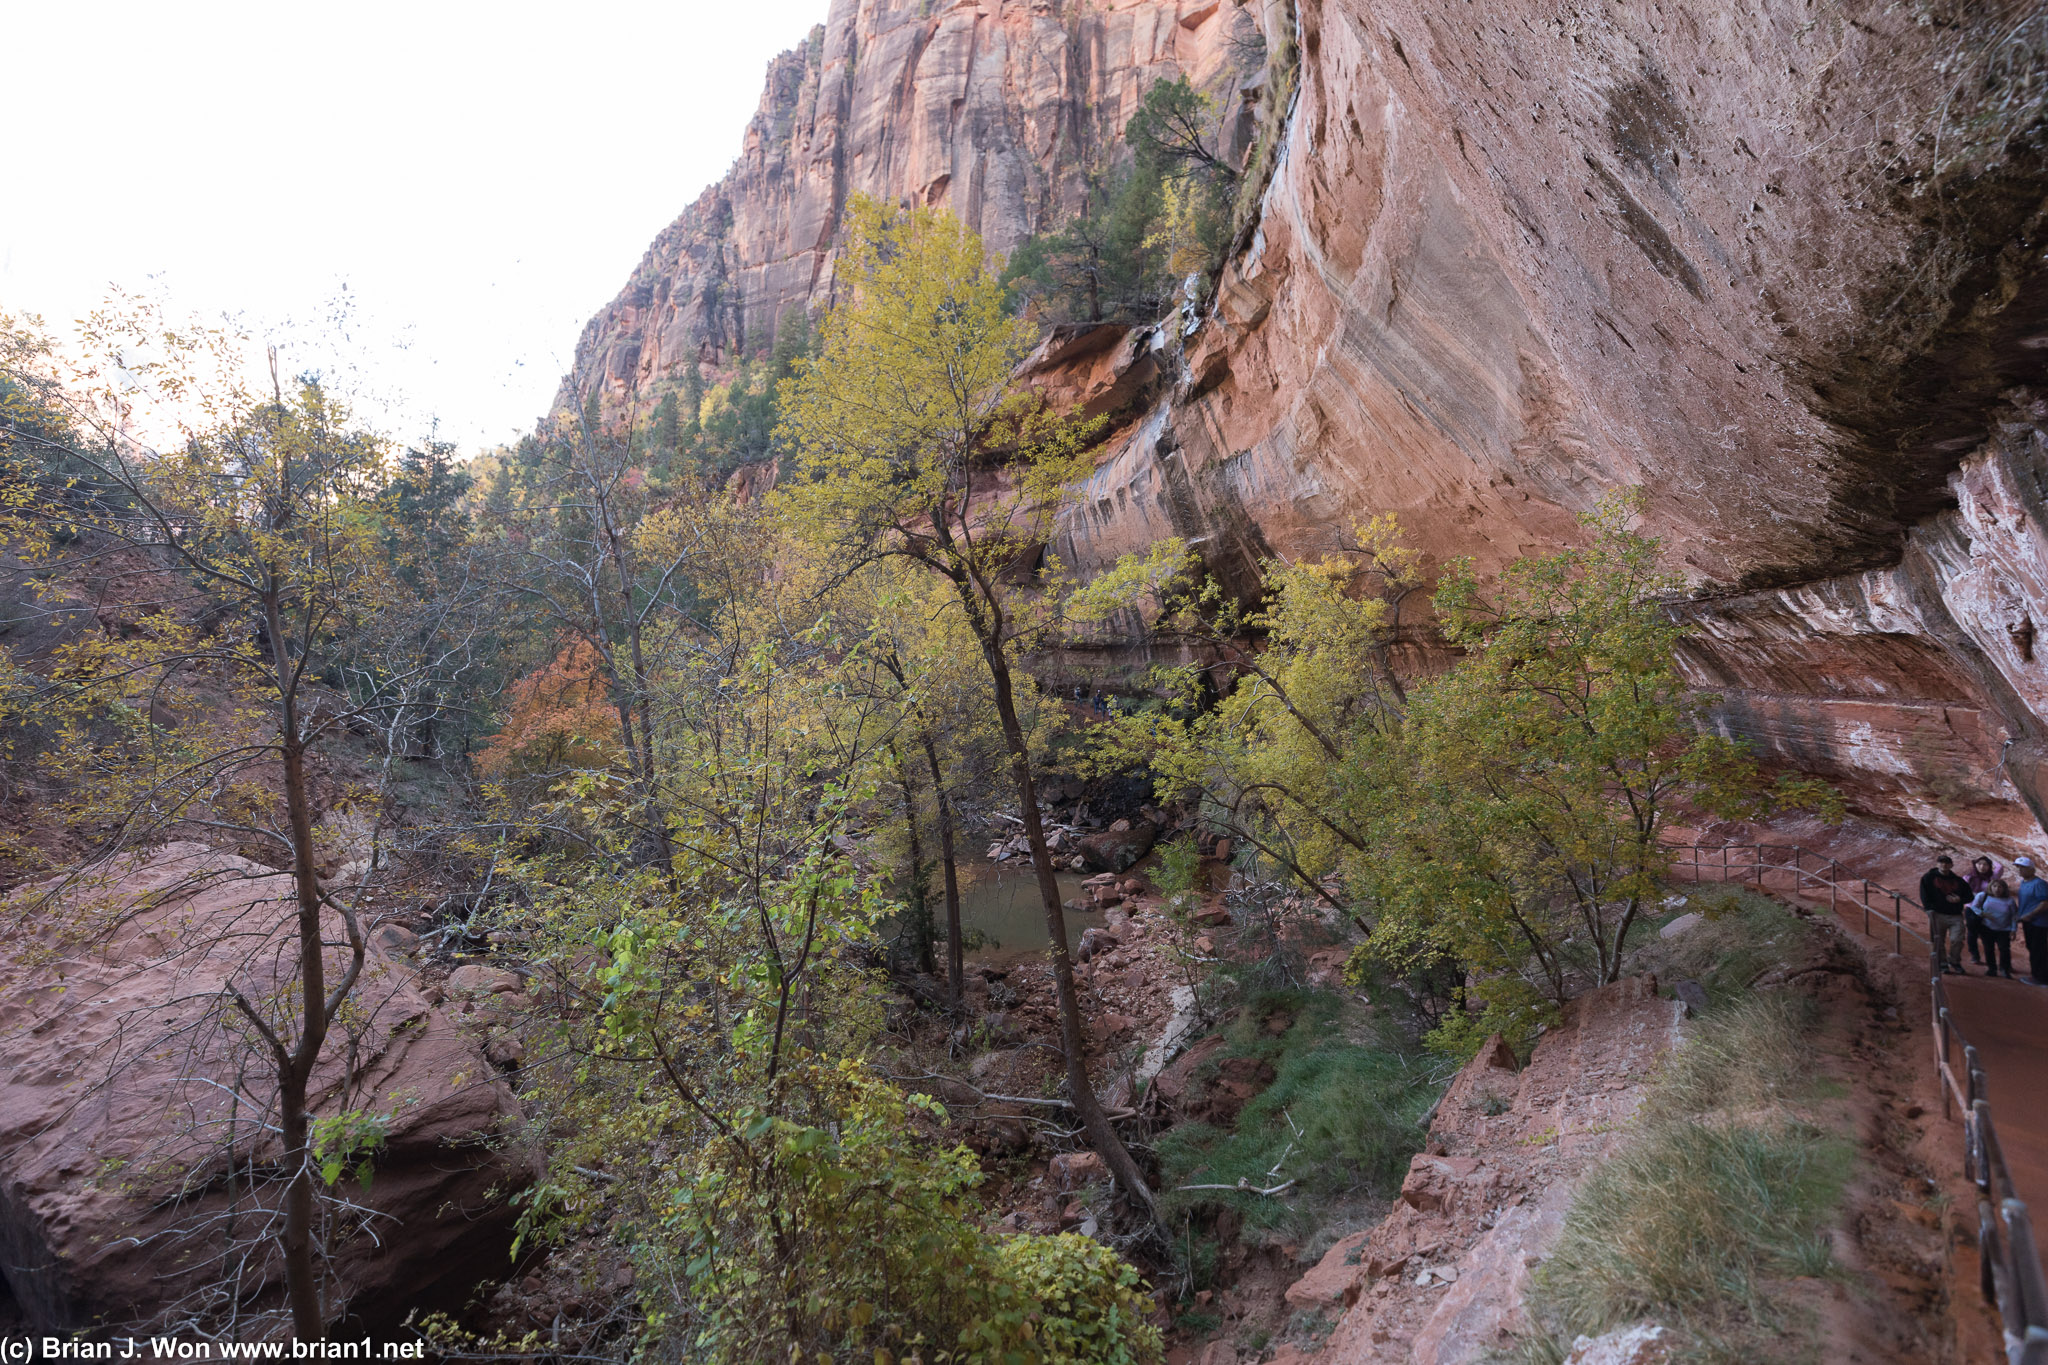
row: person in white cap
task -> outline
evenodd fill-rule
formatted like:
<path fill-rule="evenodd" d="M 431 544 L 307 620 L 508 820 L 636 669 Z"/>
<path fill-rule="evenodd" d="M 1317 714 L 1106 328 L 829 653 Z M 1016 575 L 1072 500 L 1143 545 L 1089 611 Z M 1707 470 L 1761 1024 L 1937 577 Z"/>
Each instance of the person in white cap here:
<path fill-rule="evenodd" d="M 2023 855 L 2014 859 L 2013 866 L 2021 872 L 2022 879 L 2015 892 L 2018 909 L 2018 923 L 2023 933 L 2030 961 L 2030 982 L 2035 985 L 2048 986 L 2048 881 L 2040 877 L 2030 857 Z"/>

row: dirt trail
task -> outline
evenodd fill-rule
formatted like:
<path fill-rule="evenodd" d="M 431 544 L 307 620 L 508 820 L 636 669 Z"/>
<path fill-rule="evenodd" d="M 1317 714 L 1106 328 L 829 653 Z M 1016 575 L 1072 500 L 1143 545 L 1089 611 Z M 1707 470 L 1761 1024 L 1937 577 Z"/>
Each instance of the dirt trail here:
<path fill-rule="evenodd" d="M 1945 978 L 1952 1020 L 1976 1051 L 1986 1076 L 1993 1122 L 2018 1194 L 2032 1211 L 2048 1210 L 2048 989 L 2027 982 L 2030 964 L 2017 934 L 2012 958 L 2016 980 L 1987 978 L 1978 964 L 1965 964 L 1968 975 Z M 1861 913 L 1844 907 L 1841 917 L 1853 936 L 1886 952 L 1893 949 L 1891 926 L 1874 922 L 1869 936 L 1862 933 Z M 1924 986 L 1916 998 L 1905 1005 L 1908 1020 L 1925 1021 L 1928 995 Z M 1924 962 L 1924 947 L 1907 938 L 1903 957 L 1917 965 Z M 1959 1047 L 1952 1062 L 1960 1077 L 1963 1060 Z"/>
<path fill-rule="evenodd" d="M 2048 988 L 2032 986 L 2025 981 L 1951 976 L 1946 979 L 1952 1019 L 1976 1050 L 1986 1075 L 1993 1121 L 2018 1193 L 2039 1220 L 2048 1209 Z M 2021 952 L 2015 952 L 2015 974 L 2025 974 Z"/>
<path fill-rule="evenodd" d="M 2020 933 L 2012 944 L 2014 980 L 1986 978 L 1980 965 L 1967 964 L 1968 975 L 1946 977 L 1952 1019 L 1977 1051 L 1986 1076 L 1994 1124 L 2019 1196 L 2038 1217 L 2048 1216 L 2048 989 L 2029 984 L 2030 963 Z M 1911 999 L 1900 1002 L 1905 1019 L 1925 1030 L 1928 1018 L 1926 918 L 1908 903 L 1901 913 L 1906 934 L 1872 913 L 1867 916 L 1850 891 L 1829 894 L 1776 865 L 1763 871 L 1760 889 L 1820 909 L 1834 908 L 1851 935 L 1881 953 L 1896 953 L 1919 984 Z M 1838 858 L 1840 868 L 1892 888 L 1911 888 L 1928 863 L 1926 849 L 1898 839 L 1856 838 L 1828 831 L 1803 830 L 1799 843 L 1821 856 Z M 1738 839 L 1761 839 L 1772 846 L 1773 861 L 1786 862 L 1784 830 L 1728 827 Z M 1872 898 L 1873 911 L 1890 911 L 1888 890 Z M 1713 834 L 1685 831 L 1703 845 L 1714 841 Z M 1750 882 L 1740 865 L 1743 854 L 1737 853 L 1737 881 Z M 1962 1060 L 1959 1048 L 1952 1064 L 1960 1071 Z M 1698 880 L 1714 880 L 1710 866 Z"/>

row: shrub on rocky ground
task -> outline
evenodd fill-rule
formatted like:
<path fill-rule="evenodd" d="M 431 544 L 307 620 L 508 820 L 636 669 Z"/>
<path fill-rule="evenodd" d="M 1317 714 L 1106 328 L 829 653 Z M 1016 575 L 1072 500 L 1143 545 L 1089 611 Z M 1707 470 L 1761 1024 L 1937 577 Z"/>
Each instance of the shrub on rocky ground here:
<path fill-rule="evenodd" d="M 1164 1205 L 1175 1224 L 1233 1223 L 1247 1231 L 1269 1230 L 1288 1240 L 1308 1240 L 1344 1200 L 1391 1197 L 1425 1134 L 1417 1122 L 1438 1092 L 1435 1066 L 1400 1029 L 1371 1023 L 1355 1003 L 1332 991 L 1278 990 L 1253 994 L 1223 1031 L 1226 1045 L 1207 1060 L 1194 1079 L 1195 1086 L 1222 1077 L 1233 1062 L 1252 1061 L 1271 1069 L 1272 1081 L 1242 1105 L 1231 1125 L 1194 1121 L 1173 1127 L 1158 1142 L 1165 1190 Z M 1241 1180 L 1255 1190 L 1297 1181 L 1279 1196 L 1223 1190 L 1179 1191 L 1182 1184 L 1235 1185 Z"/>
<path fill-rule="evenodd" d="M 1666 904 L 1670 912 L 1659 919 L 1659 929 L 1686 914 L 1701 917 L 1671 939 L 1645 934 L 1630 964 L 1633 971 L 1654 973 L 1667 987 L 1683 979 L 1700 982 L 1711 1005 L 1743 1001 L 1758 978 L 1799 954 L 1811 927 L 1778 900 L 1731 885 L 1689 887 L 1681 904 Z"/>
<path fill-rule="evenodd" d="M 1628 972 L 1653 974 L 1671 995 L 1680 982 L 1696 983 L 1710 1006 L 1743 1000 L 1756 980 L 1794 955 L 1809 933 L 1809 925 L 1779 901 L 1732 885 L 1693 886 L 1664 902 L 1661 913 L 1651 918 L 1628 955 Z M 1493 1035 L 1503 1036 L 1518 1056 L 1526 1057 L 1543 1029 L 1557 1023 L 1557 1011 L 1528 978 L 1503 973 L 1450 991 L 1455 1008 L 1446 1009 L 1423 1039 L 1431 1050 L 1460 1062 L 1467 1060 Z M 1562 954 L 1569 966 L 1582 974 L 1591 968 L 1591 953 L 1580 945 Z M 1679 919 L 1686 922 L 1672 938 L 1662 938 L 1658 932 Z"/>
<path fill-rule="evenodd" d="M 1047 1237 L 1022 1236 L 1005 1239 L 996 1248 L 988 1287 L 979 1291 L 982 1315 L 975 1328 L 962 1339 L 962 1358 L 971 1365 L 1028 1360 L 1040 1365 L 1151 1365 L 1162 1357 L 1163 1345 L 1159 1328 L 1150 1320 L 1153 1305 L 1138 1274 L 1113 1251 L 1090 1238 L 1070 1233 Z"/>

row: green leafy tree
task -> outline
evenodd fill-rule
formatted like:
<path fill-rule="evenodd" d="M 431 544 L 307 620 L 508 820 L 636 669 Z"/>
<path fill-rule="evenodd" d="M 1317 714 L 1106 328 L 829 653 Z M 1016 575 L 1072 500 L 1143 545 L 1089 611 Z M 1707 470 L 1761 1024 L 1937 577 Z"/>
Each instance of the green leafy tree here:
<path fill-rule="evenodd" d="M 1061 896 L 1041 822 L 1030 746 L 1018 704 L 1016 658 L 1035 633 L 1030 603 L 1010 582 L 1040 555 L 1065 487 L 1088 468 L 1083 427 L 1049 412 L 1031 395 L 1012 386 L 1012 375 L 1030 340 L 1027 328 L 1009 315 L 978 236 L 947 215 L 922 209 L 899 215 L 865 199 L 849 205 L 845 273 L 852 295 L 825 320 L 821 354 L 791 382 L 784 404 L 785 431 L 801 467 L 781 497 L 792 527 L 848 570 L 892 556 L 913 564 L 950 587 L 986 668 L 1047 922 L 1071 1102 L 1091 1142 L 1123 1186 L 1150 1209 L 1152 1194 L 1093 1091 L 1084 1063 L 1085 1043 Z"/>
<path fill-rule="evenodd" d="M 1137 112 L 1126 126 L 1126 139 L 1141 157 L 1225 177 L 1233 176 L 1216 151 L 1215 102 L 1194 88 L 1184 75 L 1171 80 L 1156 82 L 1148 89 Z"/>
<path fill-rule="evenodd" d="M 1129 159 L 1089 171 L 1080 207 L 1068 219 L 1021 242 L 1005 263 L 1002 278 L 1013 307 L 1036 320 L 1055 322 L 1152 322 L 1164 313 L 1187 277 L 1204 274 L 1221 258 L 1227 240 L 1238 175 L 1218 153 L 1215 102 L 1180 77 L 1154 84 L 1124 130 Z"/>
<path fill-rule="evenodd" d="M 465 622 L 465 629 L 450 633 L 442 609 L 475 609 L 483 588 L 482 566 L 470 537 L 466 503 L 473 484 L 472 475 L 456 466 L 452 444 L 432 442 L 405 451 L 379 498 L 384 553 L 396 578 L 423 607 L 412 624 L 411 654 L 421 658 L 441 643 L 443 650 L 438 667 L 407 679 L 378 714 L 388 778 L 396 760 L 446 757 L 453 748 L 466 752 L 479 715 L 501 679 L 496 663 L 507 642 L 486 620 Z M 363 695 L 389 681 L 357 675 L 362 666 L 379 667 L 375 653 L 342 674 L 351 693 Z"/>
<path fill-rule="evenodd" d="M 94 313 L 81 328 L 79 369 L 63 375 L 34 329 L 0 322 L 8 408 L 0 414 L 0 445 L 10 472 L 0 530 L 56 643 L 40 660 L 12 660 L 0 699 L 0 729 L 45 736 L 34 762 L 84 852 L 12 907 L 23 928 L 75 945 L 115 931 L 128 907 L 76 901 L 119 856 L 182 835 L 249 849 L 288 875 L 293 891 L 273 922 L 249 921 L 185 935 L 170 954 L 215 954 L 232 963 L 214 1012 L 253 1042 L 261 1064 L 237 1074 L 233 1099 L 276 1133 L 277 1154 L 244 1235 L 275 1242 L 293 1332 L 306 1341 L 321 1338 L 335 1312 L 317 1238 L 323 1153 L 313 1076 L 348 1037 L 350 1004 L 366 962 L 360 903 L 378 862 L 351 886 L 321 880 L 334 847 L 319 826 L 323 807 L 381 808 L 382 789 L 321 784 L 321 763 L 355 731 L 405 725 L 422 694 L 457 686 L 449 661 L 466 658 L 478 601 L 433 600 L 387 550 L 391 450 L 311 379 L 253 396 L 237 383 L 237 338 L 167 325 L 151 309 L 123 306 Z M 225 1256 L 248 1267 L 226 1292 L 231 1300 L 262 1293 L 266 1257 Z M 82 608 L 73 588 L 88 574 L 100 576 L 100 603 Z M 157 432 L 161 450 L 135 440 L 136 430 Z"/>
<path fill-rule="evenodd" d="M 1185 76 L 1150 86 L 1138 111 L 1126 126 L 1125 139 L 1134 151 L 1134 178 L 1155 177 L 1160 187 L 1143 244 L 1160 252 L 1165 271 L 1174 279 L 1206 272 L 1220 262 L 1226 247 L 1239 178 L 1237 169 L 1222 158 L 1215 100 L 1194 88 Z"/>
<path fill-rule="evenodd" d="M 1003 785 L 1004 749 L 986 671 L 953 589 L 914 565 L 892 557 L 844 577 L 819 564 L 812 570 L 835 584 L 828 599 L 836 622 L 863 632 L 857 649 L 877 666 L 856 676 L 880 688 L 901 732 L 892 760 L 894 779 L 904 795 L 908 884 L 914 895 L 928 896 L 920 826 L 929 797 L 930 823 L 936 828 L 944 913 L 949 1007 L 958 1012 L 964 1002 L 964 935 L 962 927 L 958 803 Z M 1035 754 L 1045 752 L 1055 708 L 1043 706 L 1028 674 L 1016 678 L 1027 738 Z M 919 922 L 918 906 L 905 897 L 913 925 Z"/>
<path fill-rule="evenodd" d="M 1246 609 L 1199 575 L 1176 544 L 1125 561 L 1095 589 L 1110 594 L 1152 584 L 1159 629 L 1198 648 L 1211 662 L 1160 676 L 1178 706 L 1105 726 L 1097 762 L 1114 769 L 1145 761 L 1171 791 L 1201 796 L 1205 815 L 1334 905 L 1351 905 L 1372 928 L 1365 954 L 1404 969 L 1482 977 L 1492 1019 L 1528 1018 L 1584 982 L 1610 982 L 1621 972 L 1630 933 L 1669 872 L 1662 836 L 1675 813 L 1691 807 L 1734 818 L 1789 806 L 1834 811 L 1839 804 L 1820 783 L 1768 776 L 1741 746 L 1702 729 L 1704 698 L 1685 687 L 1674 652 L 1684 630 L 1663 607 L 1680 584 L 1658 567 L 1659 544 L 1630 530 L 1635 500 L 1616 495 L 1586 517 L 1589 545 L 1512 564 L 1490 598 L 1467 562 L 1448 566 L 1433 601 L 1446 638 L 1466 653 L 1445 675 L 1405 685 L 1392 664 L 1406 602 L 1423 580 L 1390 517 L 1362 523 L 1345 554 L 1268 568 L 1264 601 Z M 1205 682 L 1220 675 L 1214 705 L 1205 703 Z"/>
<path fill-rule="evenodd" d="M 682 394 L 691 405 L 691 426 L 678 425 L 682 464 L 695 470 L 700 482 L 718 485 L 743 465 L 777 459 L 785 452 L 777 436 L 781 386 L 813 348 L 814 335 L 807 312 L 794 306 L 781 318 L 771 342 L 748 348 L 725 383 L 705 388 L 701 371 L 694 364 Z"/>
<path fill-rule="evenodd" d="M 597 419 L 594 400 L 576 417 L 559 415 L 548 431 L 519 443 L 502 497 L 494 490 L 482 536 L 492 548 L 481 569 L 498 595 L 540 641 L 546 657 L 580 645 L 618 720 L 616 737 L 625 770 L 620 776 L 638 795 L 637 809 L 616 808 L 610 814 L 638 823 L 637 857 L 656 862 L 667 854 L 667 831 L 655 791 L 662 778 L 662 751 L 656 731 L 650 637 L 687 609 L 686 586 L 694 544 L 687 539 L 652 541 L 641 535 L 642 525 L 665 499 L 649 481 L 629 440 Z"/>
<path fill-rule="evenodd" d="M 647 438 L 650 454 L 657 463 L 671 467 L 682 449 L 683 427 L 678 393 L 672 391 L 663 395 L 653 414 Z"/>
<path fill-rule="evenodd" d="M 1081 208 L 1064 222 L 1017 245 L 1005 263 L 1001 277 L 1012 307 L 1035 320 L 1054 322 L 1147 322 L 1159 316 L 1173 287 L 1167 255 L 1157 239 L 1167 177 L 1156 161 L 1140 160 L 1114 171 L 1094 171 L 1087 176 Z"/>
<path fill-rule="evenodd" d="M 648 1351 L 693 1360 L 1048 1359 L 1033 1342 L 1057 1329 L 1077 1332 L 1101 1353 L 1066 1358 L 1151 1360 L 1157 1337 L 1128 1314 L 1120 1261 L 1065 1275 L 1068 1285 L 1111 1298 L 1109 1323 L 1091 1307 L 1042 1303 L 979 1227 L 972 1156 L 938 1132 L 944 1109 L 880 1081 L 864 1061 L 881 1024 L 882 987 L 868 966 L 881 918 L 899 910 L 842 850 L 889 822 L 915 714 L 860 614 L 819 611 L 819 568 L 802 546 L 780 545 L 746 508 L 670 508 L 643 526 L 649 554 L 687 539 L 703 608 L 687 624 L 650 631 L 657 738 L 665 750 L 659 791 L 674 853 L 663 867 L 633 864 L 629 822 L 604 818 L 604 807 L 633 797 L 595 774 L 564 773 L 551 798 L 524 802 L 538 827 L 562 824 L 572 806 L 587 821 L 589 839 L 504 868 L 522 894 L 498 913 L 539 981 L 555 1043 L 525 1069 L 528 1105 L 550 1154 L 549 1173 L 526 1200 L 523 1236 L 587 1236 L 595 1223 L 637 1260 Z"/>
<path fill-rule="evenodd" d="M 975 1173 L 970 1162 L 917 1136 L 902 1098 L 869 1078 L 861 1058 L 879 1023 L 880 995 L 863 960 L 890 905 L 840 851 L 846 833 L 879 808 L 873 778 L 893 732 L 887 710 L 848 674 L 868 665 L 827 620 L 803 612 L 802 584 L 760 573 L 777 549 L 757 515 L 731 505 L 684 503 L 647 516 L 634 531 L 637 552 L 674 563 L 688 547 L 694 611 L 652 615 L 643 637 L 659 780 L 647 799 L 609 770 L 562 770 L 547 790 L 506 803 L 505 817 L 522 834 L 576 829 L 576 839 L 507 844 L 503 872 L 521 895 L 494 911 L 542 983 L 554 1046 L 526 1072 L 537 1132 L 550 1152 L 550 1173 L 526 1200 L 524 1236 L 580 1235 L 598 1218 L 642 1264 L 650 1343 L 679 1358 L 740 1361 L 835 1352 L 870 1335 L 928 1321 L 929 1305 L 896 1280 L 915 1262 L 973 1234 L 946 1205 Z M 650 805 L 668 833 L 669 856 L 655 863 L 637 857 L 635 832 Z"/>
<path fill-rule="evenodd" d="M 1561 1002 L 1580 973 L 1601 984 L 1618 979 L 1631 932 L 1669 874 L 1662 834 L 1676 812 L 1689 805 L 1730 819 L 1788 806 L 1837 810 L 1839 804 L 1822 784 L 1786 777 L 1771 781 L 1741 745 L 1702 730 L 1702 699 L 1679 675 L 1674 648 L 1686 630 L 1662 606 L 1681 584 L 1659 567 L 1660 544 L 1630 529 L 1636 499 L 1612 495 L 1584 519 L 1590 544 L 1511 564 L 1490 598 L 1467 562 L 1450 565 L 1434 598 L 1447 637 L 1467 653 L 1455 668 L 1410 695 L 1396 767 L 1410 775 L 1383 804 L 1369 879 L 1380 914 L 1373 950 L 1397 958 L 1443 950 L 1474 966 L 1501 971 L 1532 961 L 1549 996 Z"/>
<path fill-rule="evenodd" d="M 1390 654 L 1420 581 L 1417 555 L 1403 546 L 1393 518 L 1377 517 L 1355 526 L 1351 543 L 1339 553 L 1292 564 L 1267 563 L 1262 601 L 1243 604 L 1205 573 L 1178 541 L 1165 541 L 1100 578 L 1083 595 L 1075 614 L 1093 617 L 1132 594 L 1151 598 L 1155 634 L 1181 644 L 1202 663 L 1157 671 L 1154 681 L 1172 705 L 1123 717 L 1098 728 L 1094 762 L 1102 772 L 1148 767 L 1166 796 L 1196 799 L 1214 831 L 1257 850 L 1310 894 L 1340 905 L 1326 879 L 1373 852 L 1377 765 L 1398 727 L 1405 693 Z"/>

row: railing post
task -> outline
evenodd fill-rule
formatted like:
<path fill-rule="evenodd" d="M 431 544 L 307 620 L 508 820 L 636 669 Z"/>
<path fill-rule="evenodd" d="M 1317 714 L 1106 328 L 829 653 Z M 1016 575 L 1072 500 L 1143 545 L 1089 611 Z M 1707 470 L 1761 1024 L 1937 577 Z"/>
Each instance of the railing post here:
<path fill-rule="evenodd" d="M 1978 1250 L 1980 1265 L 1980 1292 L 1986 1305 L 2003 1314 L 2004 1306 L 2001 1301 L 2000 1285 L 2009 1279 L 2001 1248 L 2001 1239 L 1997 1236 L 1996 1216 L 1989 1201 L 1980 1197 L 1978 1204 L 1979 1219 Z"/>
<path fill-rule="evenodd" d="M 1944 1074 L 1945 1068 L 1951 1075 L 1953 1070 L 1949 1066 L 1951 1053 L 1950 1038 L 1950 1012 L 1942 1001 L 1941 985 L 1937 977 L 1934 988 L 1936 1017 L 1937 1079 L 1943 1100 L 1943 1119 L 1950 1119 L 1953 1115 L 1951 1090 L 1949 1074 Z"/>
<path fill-rule="evenodd" d="M 2011 1277 L 2023 1326 L 2021 1348 L 2016 1358 L 2025 1365 L 2048 1365 L 2048 1284 L 2044 1284 L 2038 1250 L 2025 1203 L 2009 1196 L 2000 1203 L 2007 1234 L 2006 1242 L 2013 1272 Z"/>
<path fill-rule="evenodd" d="M 1964 1167 L 1965 1178 L 1974 1186 L 1983 1187 L 1979 1177 L 1981 1166 L 1980 1154 L 1981 1146 L 1978 1137 L 1975 1108 L 1973 1104 L 1961 1114 L 1965 1140 Z M 1984 1202 L 1980 1196 L 1980 1205 Z"/>
<path fill-rule="evenodd" d="M 1995 1141 L 1988 1114 L 1988 1103 L 1979 1090 L 1973 1088 L 1969 1120 L 1967 1125 L 1969 1176 L 1978 1189 L 1980 1201 L 1988 1204 L 1997 1198 Z"/>

